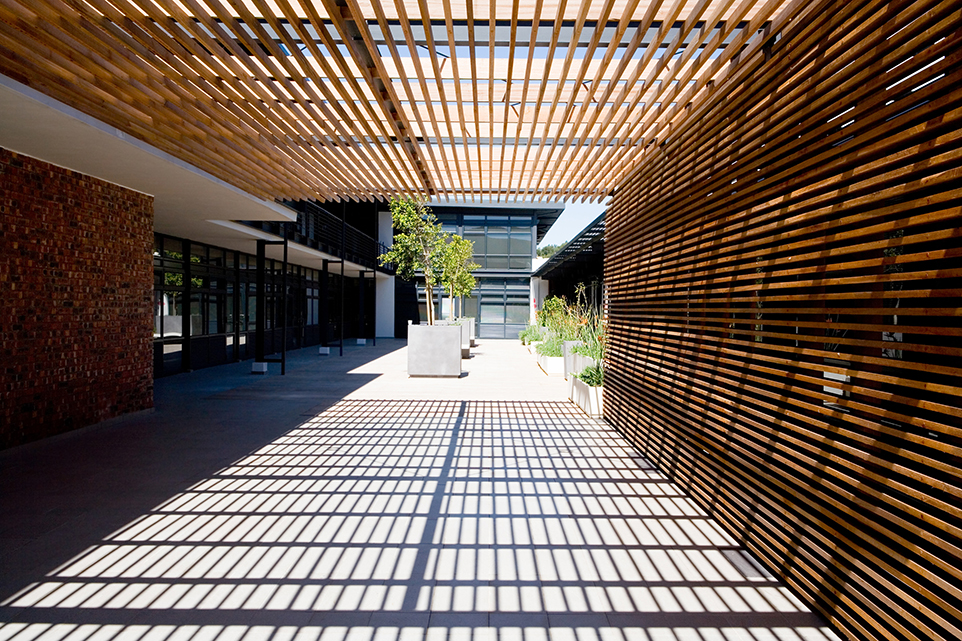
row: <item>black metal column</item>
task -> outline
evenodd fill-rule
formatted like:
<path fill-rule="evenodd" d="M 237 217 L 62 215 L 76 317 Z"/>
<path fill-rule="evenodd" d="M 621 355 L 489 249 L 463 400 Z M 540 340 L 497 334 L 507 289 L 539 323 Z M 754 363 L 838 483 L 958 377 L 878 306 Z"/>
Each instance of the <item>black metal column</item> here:
<path fill-rule="evenodd" d="M 243 286 L 240 279 L 240 275 L 239 256 L 238 252 L 231 252 L 234 256 L 234 269 L 232 274 L 234 291 L 232 304 L 234 349 L 233 352 L 233 362 L 238 362 L 242 360 L 240 354 L 240 337 L 241 333 L 240 320 L 241 317 L 240 312 L 241 290 Z"/>
<path fill-rule="evenodd" d="M 359 271 L 359 288 L 358 305 L 359 311 L 358 328 L 359 338 L 366 338 L 365 329 L 365 271 Z"/>
<path fill-rule="evenodd" d="M 319 294 L 320 298 L 320 313 L 319 324 L 321 328 L 321 345 L 325 347 L 329 347 L 330 308 L 329 310 L 329 261 L 324 259 L 323 263 Z"/>
<path fill-rule="evenodd" d="M 340 247 L 341 263 L 340 304 L 340 322 L 339 355 L 343 357 L 344 339 L 344 324 L 345 318 L 344 314 L 345 298 L 345 291 L 344 264 L 346 257 L 346 252 L 345 248 L 346 242 L 346 203 L 342 203 L 341 230 L 341 240 Z"/>
<path fill-rule="evenodd" d="M 256 258 L 256 298 L 255 331 L 255 362 L 265 362 L 265 334 L 267 297 L 266 296 L 266 276 L 265 272 L 266 242 L 258 239 Z"/>
<path fill-rule="evenodd" d="M 289 297 L 288 286 L 288 255 L 287 228 L 285 224 L 284 229 L 285 238 L 283 244 L 283 267 L 282 288 L 281 311 L 282 328 L 281 375 L 286 375 L 287 330 L 288 322 Z"/>
<path fill-rule="evenodd" d="M 182 244 L 183 257 L 184 261 L 184 296 L 182 308 L 182 326 L 181 331 L 183 347 L 182 346 L 181 370 L 185 372 L 192 371 L 191 354 L 191 311 L 192 289 L 192 272 L 190 256 L 190 240 L 184 240 Z"/>

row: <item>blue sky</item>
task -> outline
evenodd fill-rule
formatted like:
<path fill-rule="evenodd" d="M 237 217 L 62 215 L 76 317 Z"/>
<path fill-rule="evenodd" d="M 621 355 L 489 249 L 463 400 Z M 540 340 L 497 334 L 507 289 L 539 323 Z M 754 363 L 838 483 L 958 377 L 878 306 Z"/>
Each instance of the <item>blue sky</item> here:
<path fill-rule="evenodd" d="M 563 213 L 549 231 L 539 246 L 551 244 L 558 244 L 569 241 L 581 231 L 599 215 L 605 210 L 607 204 L 603 203 L 567 203 Z"/>

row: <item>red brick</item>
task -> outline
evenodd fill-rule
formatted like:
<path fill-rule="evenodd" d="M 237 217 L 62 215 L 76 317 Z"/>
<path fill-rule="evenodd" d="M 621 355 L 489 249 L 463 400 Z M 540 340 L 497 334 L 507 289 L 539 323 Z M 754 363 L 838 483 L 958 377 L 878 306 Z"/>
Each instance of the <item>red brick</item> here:
<path fill-rule="evenodd" d="M 148 408 L 153 406 L 152 346 L 153 230 L 153 199 L 146 195 L 0 148 L 0 337 L 0 450 Z"/>

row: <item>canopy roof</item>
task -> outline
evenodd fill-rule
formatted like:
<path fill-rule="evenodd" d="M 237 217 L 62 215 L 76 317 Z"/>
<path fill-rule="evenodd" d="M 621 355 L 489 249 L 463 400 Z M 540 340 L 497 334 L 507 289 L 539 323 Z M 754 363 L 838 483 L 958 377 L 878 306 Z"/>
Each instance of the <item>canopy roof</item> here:
<path fill-rule="evenodd" d="M 268 199 L 369 199 L 401 194 L 422 194 L 455 200 L 514 200 L 599 199 L 607 196 L 645 154 L 629 153 L 668 136 L 729 72 L 739 51 L 762 46 L 805 5 L 804 0 L 652 0 L 518 0 L 510 1 L 386 0 L 382 3 L 352 0 L 5 0 L 0 5 L 0 71 L 252 193 Z"/>

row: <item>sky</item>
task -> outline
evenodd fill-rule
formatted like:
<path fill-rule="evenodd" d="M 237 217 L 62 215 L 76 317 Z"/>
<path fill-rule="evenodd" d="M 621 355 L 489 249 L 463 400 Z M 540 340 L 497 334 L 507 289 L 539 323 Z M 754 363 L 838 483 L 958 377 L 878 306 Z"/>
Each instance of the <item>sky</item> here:
<path fill-rule="evenodd" d="M 539 247 L 552 244 L 559 244 L 571 240 L 606 209 L 606 200 L 601 203 L 567 203 L 563 213 L 545 236 Z"/>

